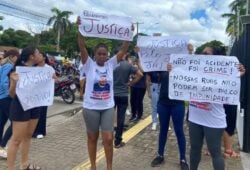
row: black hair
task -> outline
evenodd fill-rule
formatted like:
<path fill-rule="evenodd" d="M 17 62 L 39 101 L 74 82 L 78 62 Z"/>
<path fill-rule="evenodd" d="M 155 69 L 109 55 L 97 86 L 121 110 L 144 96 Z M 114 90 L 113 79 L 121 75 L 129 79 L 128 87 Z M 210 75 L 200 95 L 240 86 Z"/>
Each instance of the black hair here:
<path fill-rule="evenodd" d="M 98 43 L 95 47 L 94 49 L 94 53 L 96 53 L 96 51 L 100 48 L 105 48 L 108 52 L 108 46 L 106 44 L 102 43 Z"/>
<path fill-rule="evenodd" d="M 22 65 L 29 60 L 30 55 L 33 55 L 35 52 L 37 48 L 35 47 L 27 47 L 23 49 L 21 53 L 19 58 L 17 60 L 15 66 L 19 66 Z"/>
<path fill-rule="evenodd" d="M 44 59 L 45 57 L 45 63 L 49 65 L 50 64 L 47 54 L 43 53 L 41 53 L 43 57 Z"/>
<path fill-rule="evenodd" d="M 213 48 L 213 51 L 214 55 L 226 55 L 226 48 L 223 46 L 219 47 Z"/>

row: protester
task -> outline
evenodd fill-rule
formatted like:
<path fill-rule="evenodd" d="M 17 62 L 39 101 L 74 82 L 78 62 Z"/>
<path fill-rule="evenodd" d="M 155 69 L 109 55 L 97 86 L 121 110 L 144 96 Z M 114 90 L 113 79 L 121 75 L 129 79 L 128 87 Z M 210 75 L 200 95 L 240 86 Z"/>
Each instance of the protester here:
<path fill-rule="evenodd" d="M 33 137 L 39 139 L 45 138 L 43 137 L 46 136 L 46 127 L 47 113 L 48 107 L 46 106 L 42 106 L 44 107 L 40 107 L 40 117 L 36 128 L 33 134 Z M 49 64 L 50 63 L 48 57 L 43 52 L 41 60 L 38 62 L 37 66 L 42 67 L 49 67 L 54 70 Z M 54 74 L 54 79 L 56 78 Z"/>
<path fill-rule="evenodd" d="M 10 138 L 12 134 L 12 130 L 11 125 L 9 126 L 5 132 L 4 136 L 3 137 L 4 127 L 9 117 L 9 109 L 12 98 L 9 96 L 9 74 L 13 67 L 19 55 L 19 52 L 16 50 L 10 50 L 6 52 L 3 60 L 0 66 L 0 157 L 5 158 L 7 158 L 7 152 L 6 147 L 7 143 Z"/>
<path fill-rule="evenodd" d="M 8 150 L 8 159 L 7 157 L 8 170 L 15 170 L 15 162 L 18 149 L 20 148 L 21 159 L 19 169 L 42 169 L 36 165 L 29 162 L 29 151 L 31 140 L 31 138 L 36 127 L 40 116 L 40 111 L 39 107 L 31 109 L 24 111 L 22 106 L 16 94 L 16 85 L 19 78 L 17 72 L 13 71 L 10 76 L 10 83 L 9 94 L 13 99 L 10 106 L 10 118 L 12 122 L 13 134 L 10 140 Z M 23 49 L 21 54 L 17 61 L 16 66 L 32 67 L 40 61 L 42 56 L 39 51 L 39 50 L 33 47 L 28 47 Z"/>
<path fill-rule="evenodd" d="M 152 130 L 156 130 L 157 128 L 158 119 L 157 118 L 157 103 L 159 98 L 160 88 L 160 73 L 162 72 L 156 71 L 152 72 L 148 72 L 146 75 L 146 83 L 148 96 L 151 100 L 152 123 Z"/>
<path fill-rule="evenodd" d="M 197 170 L 201 157 L 201 153 L 203 142 L 204 137 L 205 137 L 208 149 L 210 153 L 212 158 L 213 166 L 214 170 L 221 170 L 225 169 L 224 160 L 221 153 L 221 139 L 223 135 L 226 124 L 226 118 L 225 111 L 222 104 L 210 103 L 190 102 L 189 107 L 189 124 L 190 146 L 191 144 L 190 153 L 190 170 Z M 208 55 L 216 55 L 216 49 L 211 47 L 207 47 L 203 50 L 203 54 Z M 242 75 L 244 72 L 244 67 L 242 65 L 238 68 Z"/>
<path fill-rule="evenodd" d="M 133 85 L 131 86 L 130 91 L 130 100 L 131 110 L 132 114 L 130 119 L 128 120 L 131 122 L 137 122 L 142 119 L 143 113 L 143 101 L 146 91 L 146 77 L 139 60 L 139 58 L 137 58 L 134 62 L 134 67 L 138 68 L 143 74 L 143 77 Z M 134 76 L 131 77 L 134 78 Z"/>
<path fill-rule="evenodd" d="M 97 144 L 99 133 L 99 127 L 101 131 L 106 158 L 107 166 L 107 170 L 112 170 L 113 146 L 113 133 L 114 111 L 114 103 L 113 80 L 113 71 L 118 65 L 124 55 L 127 51 L 129 46 L 129 42 L 124 42 L 117 55 L 113 56 L 112 58 L 108 59 L 108 48 L 106 44 L 100 43 L 96 45 L 95 50 L 94 61 L 90 58 L 85 46 L 84 37 L 78 31 L 78 43 L 81 55 L 82 69 L 86 76 L 86 90 L 84 95 L 83 108 L 83 114 L 86 126 L 88 138 L 88 146 L 89 156 L 91 164 L 91 170 L 96 170 L 96 160 Z M 80 17 L 78 17 L 78 24 L 80 24 Z"/>
<path fill-rule="evenodd" d="M 188 164 L 187 164 L 185 155 L 186 153 L 186 142 L 183 127 L 185 109 L 184 105 L 184 101 L 174 100 L 169 99 L 168 95 L 168 91 L 169 73 L 167 72 L 162 72 L 160 76 L 160 85 L 161 83 L 159 99 L 157 106 L 157 110 L 159 117 L 160 126 L 160 130 L 158 148 L 157 156 L 155 157 L 151 163 L 151 166 L 154 167 L 161 165 L 164 161 L 164 152 L 167 139 L 169 125 L 170 117 L 172 117 L 173 124 L 178 143 L 180 158 L 180 162 L 181 170 L 188 170 Z"/>
<path fill-rule="evenodd" d="M 119 148 L 124 146 L 125 144 L 122 140 L 122 136 L 124 127 L 125 115 L 128 105 L 128 88 L 137 82 L 143 75 L 140 71 L 140 70 L 132 66 L 132 64 L 128 63 L 129 55 L 129 53 L 125 55 L 125 59 L 124 59 L 120 62 L 118 67 L 114 70 L 114 96 L 115 106 L 117 109 L 117 127 L 115 133 L 115 138 L 114 145 L 115 143 L 115 148 Z M 131 81 L 129 81 L 130 76 L 131 74 L 135 74 L 135 78 Z"/>

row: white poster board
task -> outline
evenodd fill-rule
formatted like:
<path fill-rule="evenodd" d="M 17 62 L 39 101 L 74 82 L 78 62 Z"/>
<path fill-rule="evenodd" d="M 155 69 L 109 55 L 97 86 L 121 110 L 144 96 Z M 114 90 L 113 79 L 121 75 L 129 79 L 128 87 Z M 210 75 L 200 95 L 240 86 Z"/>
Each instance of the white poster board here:
<path fill-rule="evenodd" d="M 96 13 L 91 11 L 84 10 L 81 14 L 80 16 L 81 20 L 81 25 L 79 26 L 79 30 L 82 35 L 88 37 L 95 37 L 113 39 L 121 40 L 132 41 L 133 37 L 132 24 L 132 18 L 105 14 L 100 13 Z"/>
<path fill-rule="evenodd" d="M 225 104 L 229 104 L 236 105 L 239 103 L 240 95 L 240 73 L 238 70 L 238 66 L 239 62 L 236 57 L 207 55 L 194 55 L 176 54 L 172 54 L 170 58 L 170 62 L 173 66 L 173 68 L 169 75 L 169 98 L 171 99 L 192 101 Z"/>
<path fill-rule="evenodd" d="M 187 46 L 189 39 L 188 37 L 178 37 L 158 36 L 139 36 L 137 41 L 137 45 L 140 49 L 138 54 L 140 59 L 141 64 L 143 68 L 144 72 L 155 71 L 166 71 L 167 68 L 166 68 L 170 58 L 170 54 L 186 54 L 188 53 Z"/>
<path fill-rule="evenodd" d="M 54 72 L 53 68 L 49 67 L 17 67 L 16 70 L 19 76 L 19 79 L 17 83 L 16 89 L 16 93 L 24 110 L 25 111 L 36 107 L 45 106 L 49 106 L 53 104 L 54 92 L 54 81 L 53 76 Z"/>

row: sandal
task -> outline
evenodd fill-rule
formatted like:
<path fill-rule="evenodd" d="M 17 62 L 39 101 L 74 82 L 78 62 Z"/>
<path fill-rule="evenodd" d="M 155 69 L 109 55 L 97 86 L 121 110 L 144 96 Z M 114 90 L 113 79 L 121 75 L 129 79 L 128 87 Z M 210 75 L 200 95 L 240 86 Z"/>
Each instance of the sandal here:
<path fill-rule="evenodd" d="M 227 158 L 239 158 L 240 156 L 240 154 L 232 150 L 228 150 L 224 151 L 224 157 Z"/>
<path fill-rule="evenodd" d="M 35 164 L 27 164 L 29 165 L 25 168 L 23 169 L 19 169 L 22 170 L 41 170 L 41 167 L 40 167 Z"/>

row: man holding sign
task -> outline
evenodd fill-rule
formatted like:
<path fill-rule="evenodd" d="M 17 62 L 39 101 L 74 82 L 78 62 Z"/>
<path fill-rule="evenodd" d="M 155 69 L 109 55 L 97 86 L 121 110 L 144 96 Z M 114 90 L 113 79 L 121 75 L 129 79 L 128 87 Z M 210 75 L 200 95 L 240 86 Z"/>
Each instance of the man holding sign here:
<path fill-rule="evenodd" d="M 169 97 L 175 99 L 190 100 L 189 109 L 189 131 L 191 148 L 190 151 L 190 170 L 197 170 L 201 157 L 201 151 L 204 137 L 206 138 L 208 149 L 212 157 L 214 170 L 221 170 L 225 169 L 224 160 L 221 154 L 221 140 L 226 124 L 225 111 L 223 107 L 223 103 L 232 104 L 236 104 L 239 102 L 240 80 L 240 75 L 244 74 L 245 71 L 243 66 L 239 64 L 238 60 L 232 57 L 214 56 L 212 55 L 221 55 L 221 53 L 216 53 L 216 49 L 207 46 L 203 51 L 203 55 L 210 55 L 209 57 L 205 56 L 172 55 L 170 61 L 173 65 L 168 65 L 168 71 L 173 70 L 170 72 L 169 91 Z"/>

